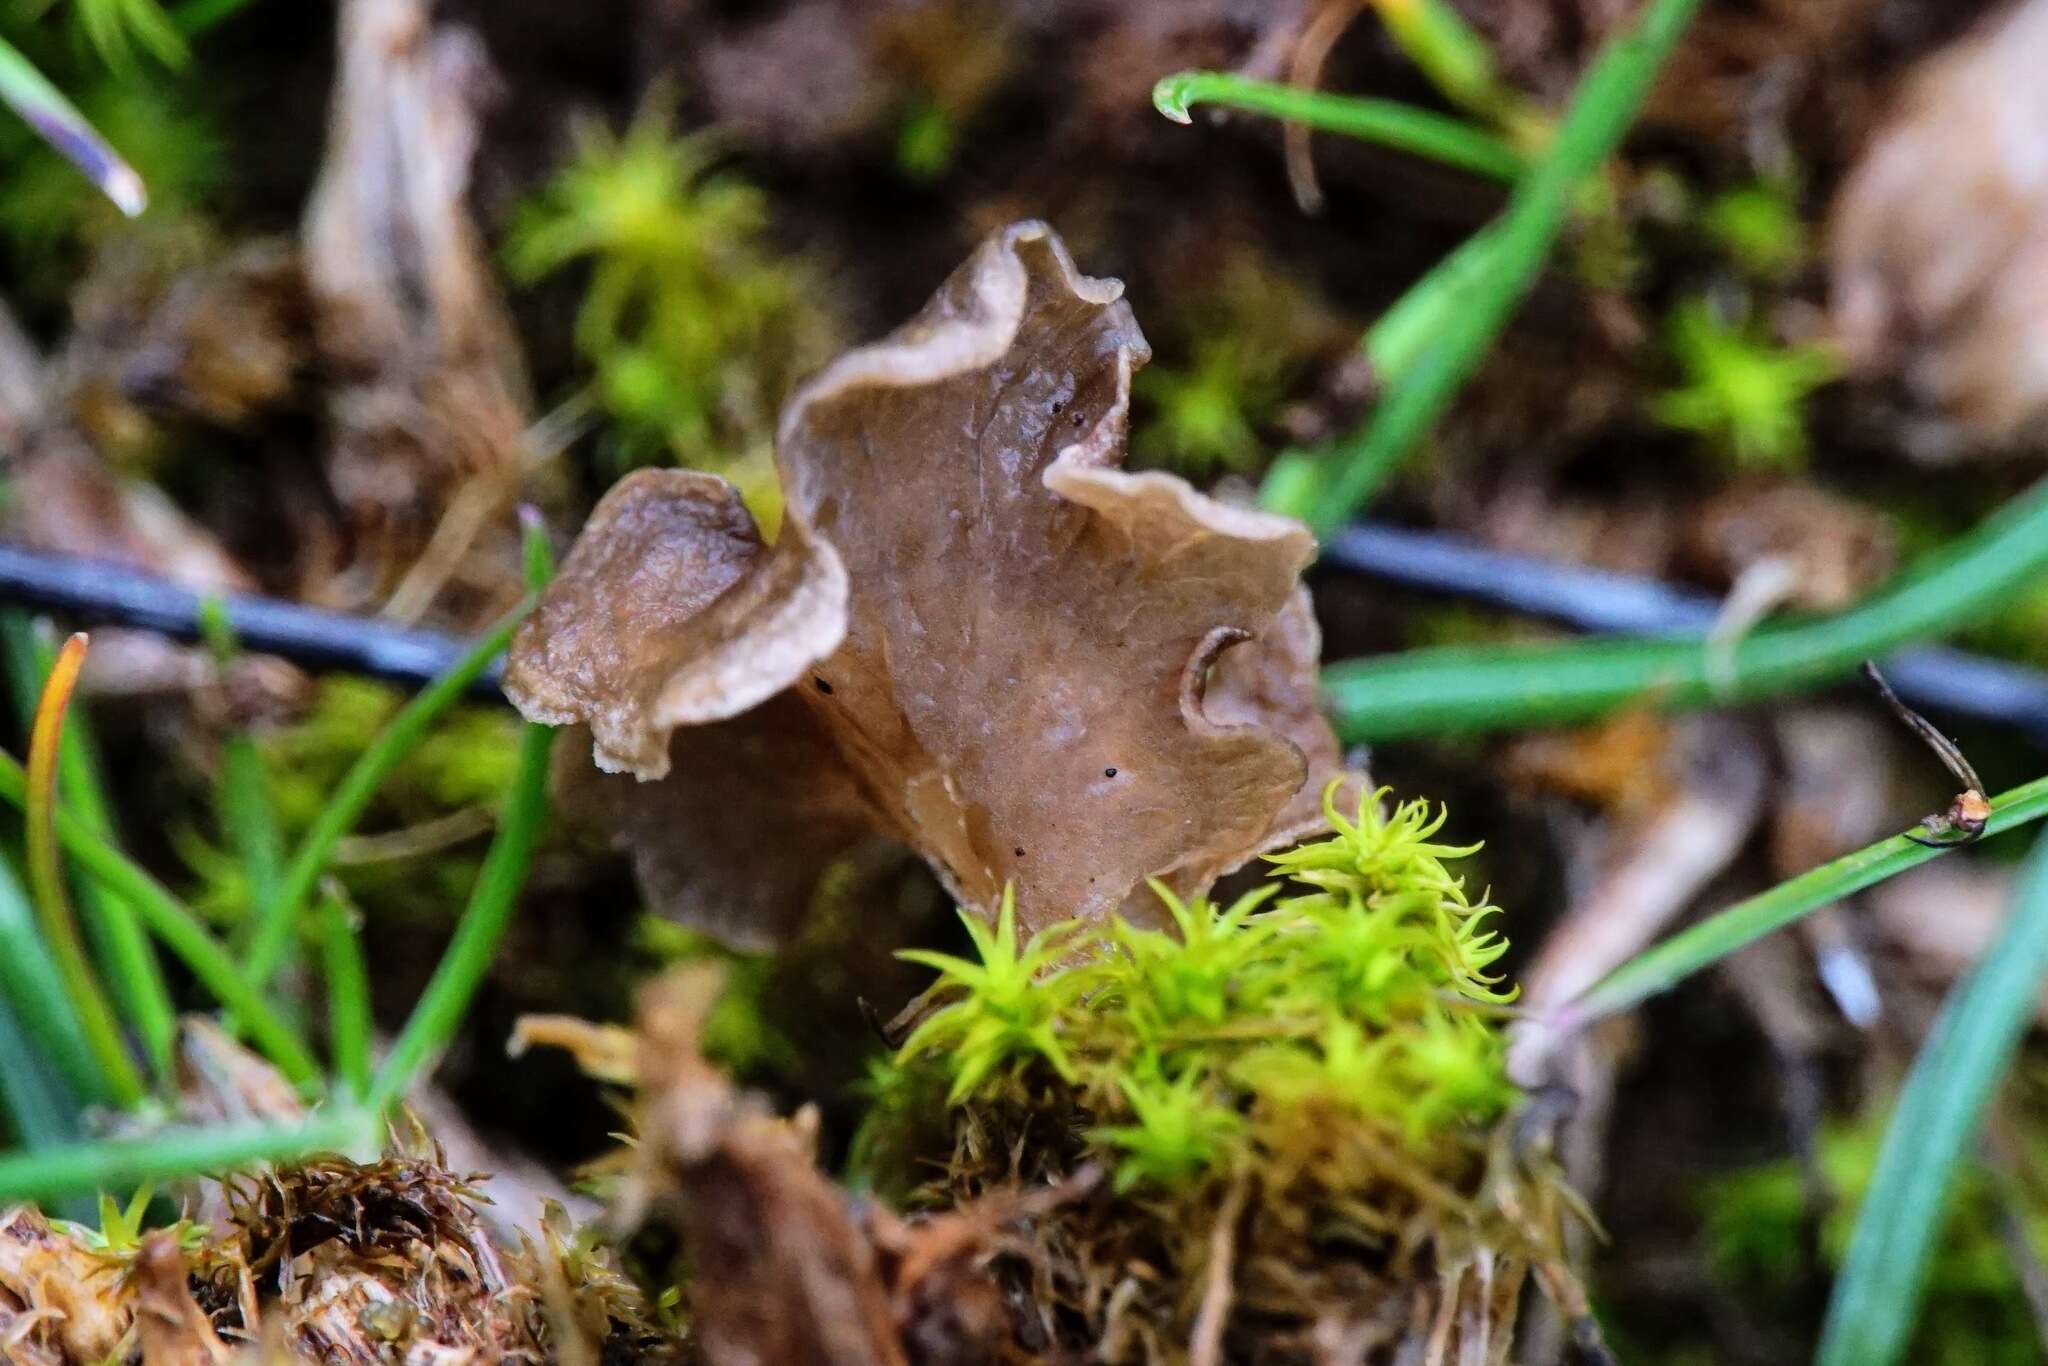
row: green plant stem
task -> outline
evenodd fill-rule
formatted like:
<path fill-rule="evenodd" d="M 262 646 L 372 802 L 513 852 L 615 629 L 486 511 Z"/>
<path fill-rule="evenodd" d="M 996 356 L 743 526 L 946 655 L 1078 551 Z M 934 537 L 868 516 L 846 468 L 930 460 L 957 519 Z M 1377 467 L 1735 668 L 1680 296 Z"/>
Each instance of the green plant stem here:
<path fill-rule="evenodd" d="M 371 1004 L 367 969 L 351 911 L 340 895 L 332 893 L 323 897 L 318 910 L 323 967 L 328 998 L 330 1049 L 335 1071 L 349 1097 L 362 1098 L 368 1091 L 371 1069 Z"/>
<path fill-rule="evenodd" d="M 266 985 L 289 953 L 298 919 L 340 840 L 349 833 L 382 782 L 446 710 L 460 700 L 477 677 L 503 651 L 517 622 L 531 605 L 530 600 L 486 636 L 465 657 L 399 711 L 346 774 L 301 841 L 285 873 L 275 899 L 264 907 L 243 964 L 250 980 L 259 987 Z"/>
<path fill-rule="evenodd" d="M 165 978 L 151 942 L 132 909 L 89 880 L 75 890 L 86 931 L 122 1016 L 131 1022 L 160 1081 L 170 1077 L 176 1033 L 175 1012 Z M 111 806 L 99 776 L 102 770 L 88 721 L 74 704 L 58 744 L 59 789 L 66 807 L 110 844 L 119 845 Z M 25 726 L 32 725 L 37 701 L 54 662 L 54 650 L 39 636 L 29 615 L 18 610 L 0 611 L 0 643 L 4 643 L 5 662 Z"/>
<path fill-rule="evenodd" d="M 298 1158 L 322 1152 L 355 1150 L 376 1142 L 380 1131 L 374 1113 L 354 1107 L 316 1115 L 298 1124 L 237 1124 L 200 1130 L 173 1129 L 141 1137 L 71 1145 L 29 1153 L 0 1155 L 0 1202 L 46 1198 L 67 1193 L 174 1180 L 202 1174 L 219 1173 L 251 1162 Z"/>
<path fill-rule="evenodd" d="M 1551 145 L 1516 186 L 1504 214 L 1490 230 L 1498 235 L 1487 251 L 1487 272 L 1397 382 L 1390 385 L 1363 430 L 1328 453 L 1332 473 L 1308 511 L 1307 522 L 1323 536 L 1353 516 L 1443 411 L 1534 282 L 1567 217 L 1576 189 L 1618 147 L 1658 72 L 1689 21 L 1699 0 L 1650 0 L 1630 27 L 1606 44 L 1580 84 Z"/>
<path fill-rule="evenodd" d="M 377 1074 L 369 1099 L 380 1114 L 403 1096 L 412 1079 L 442 1051 L 453 1036 L 495 954 L 522 892 L 547 809 L 547 781 L 553 733 L 549 727 L 529 723 L 521 729 L 519 764 L 496 837 L 486 855 L 451 943 Z M 544 526 L 536 511 L 521 508 L 523 562 L 528 588 L 537 595 L 553 575 L 554 561 Z"/>
<path fill-rule="evenodd" d="M 27 894 L 7 861 L 0 857 L 0 989 L 19 1024 L 40 1055 L 53 1063 L 56 1071 L 81 1101 L 106 1102 L 112 1095 L 89 1046 L 56 967 L 42 938 Z"/>
<path fill-rule="evenodd" d="M 277 824 L 261 751 L 254 739 L 245 733 L 228 736 L 222 744 L 220 778 L 216 797 L 219 825 L 244 873 L 249 891 L 248 905 L 261 909 L 277 904 L 282 884 L 282 837 Z"/>
<path fill-rule="evenodd" d="M 56 814 L 57 838 L 79 867 L 133 907 L 146 926 L 224 1006 L 240 1017 L 256 1045 L 297 1085 L 308 1091 L 318 1089 L 320 1071 L 295 1031 L 277 1014 L 199 919 L 152 876 L 61 808 Z M 26 806 L 27 774 L 13 758 L 0 754 L 0 799 L 21 808 Z"/>
<path fill-rule="evenodd" d="M 452 942 L 377 1075 L 370 1101 L 380 1112 L 401 1097 L 413 1077 L 444 1049 L 456 1030 L 496 952 L 524 884 L 547 806 L 546 787 L 552 732 L 548 727 L 529 724 L 522 729 L 519 771 L 496 836 L 486 856 Z"/>
<path fill-rule="evenodd" d="M 2041 981 L 2048 972 L 2048 838 L 2039 839 L 2017 882 L 2015 900 L 1998 937 L 1984 952 L 1970 973 L 1952 989 L 1908 1076 L 1886 1130 L 1874 1171 L 1829 1303 L 1816 1366 L 1886 1366 L 1901 1359 L 1909 1341 L 1956 1175 L 1969 1156 L 1984 1116 L 2037 1005 Z"/>
<path fill-rule="evenodd" d="M 1396 101 L 1331 94 L 1214 71 L 1188 71 L 1164 78 L 1154 86 L 1153 103 L 1159 112 L 1177 123 L 1191 123 L 1190 107 L 1197 104 L 1215 104 L 1261 114 L 1405 151 L 1510 184 L 1523 172 L 1527 161 L 1502 139 L 1468 122 Z"/>
<path fill-rule="evenodd" d="M 1325 695 L 1339 734 L 1352 743 L 1579 721 L 1637 702 L 1677 708 L 1753 700 L 1849 676 L 1858 663 L 1909 641 L 1951 631 L 2048 570 L 2048 480 L 1994 512 L 1975 532 L 1928 558 L 1877 596 L 1838 616 L 1758 630 L 1735 645 L 1729 656 L 1729 688 L 1717 692 L 1704 637 L 1606 640 L 1430 649 L 1331 665 L 1324 672 Z"/>
<path fill-rule="evenodd" d="M 1718 962 L 1747 945 L 1813 911 L 1937 857 L 1941 853 L 1898 834 L 1819 867 L 1725 909 L 1635 956 L 1555 1013 L 1547 1023 L 1563 1032 L 1630 1008 Z M 1993 799 L 1987 833 L 1998 833 L 2048 817 L 2048 776 L 2010 790 Z"/>
<path fill-rule="evenodd" d="M 25 861 L 30 898 L 42 934 L 86 1038 L 115 1102 L 128 1108 L 141 1104 L 149 1091 L 129 1054 L 117 1017 L 88 954 L 71 909 L 56 827 L 59 804 L 57 763 L 65 716 L 86 654 L 87 638 L 81 634 L 71 636 L 59 653 L 42 692 L 30 731 L 28 766 L 24 775 Z"/>

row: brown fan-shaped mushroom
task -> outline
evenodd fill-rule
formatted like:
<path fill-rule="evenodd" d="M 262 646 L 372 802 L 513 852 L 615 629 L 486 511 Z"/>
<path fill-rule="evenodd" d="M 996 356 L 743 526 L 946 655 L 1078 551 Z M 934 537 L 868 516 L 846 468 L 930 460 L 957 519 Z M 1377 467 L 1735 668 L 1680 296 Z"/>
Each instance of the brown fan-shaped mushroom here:
<path fill-rule="evenodd" d="M 513 647 L 506 688 L 529 718 L 589 728 L 598 767 L 664 783 L 661 792 L 573 768 L 564 775 L 567 801 L 615 833 L 666 910 L 739 939 L 768 940 L 795 922 L 815 871 L 867 832 L 915 847 L 965 905 L 990 913 L 1009 883 L 1026 924 L 1110 914 L 1150 876 L 1195 889 L 1303 825 L 1309 770 L 1334 771 L 1337 746 L 1313 706 L 1316 631 L 1296 582 L 1313 542 L 1298 522 L 1216 501 L 1168 474 L 1120 471 L 1132 371 L 1150 355 L 1116 282 L 1082 277 L 1048 227 L 1023 222 L 987 240 L 916 318 L 883 340 L 844 355 L 797 393 L 782 418 L 777 450 L 788 506 L 781 541 L 766 547 L 730 488 L 707 475 L 638 473 L 606 497 Z"/>

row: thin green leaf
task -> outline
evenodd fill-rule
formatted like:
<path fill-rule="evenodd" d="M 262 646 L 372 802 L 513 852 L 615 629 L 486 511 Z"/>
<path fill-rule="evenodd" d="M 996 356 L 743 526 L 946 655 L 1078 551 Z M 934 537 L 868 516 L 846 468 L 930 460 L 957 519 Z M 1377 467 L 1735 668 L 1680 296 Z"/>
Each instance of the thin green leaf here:
<path fill-rule="evenodd" d="M 89 124 L 81 113 L 11 45 L 0 39 L 0 98 L 62 156 L 71 162 L 128 217 L 138 216 L 148 204 L 142 179 Z"/>
<path fill-rule="evenodd" d="M 519 765 L 497 834 L 486 855 L 453 938 L 376 1077 L 370 1101 L 380 1113 L 401 1098 L 413 1080 L 450 1042 L 494 957 L 523 890 L 548 807 L 547 788 L 552 729 L 530 723 L 522 728 Z M 528 587 L 536 596 L 553 576 L 554 560 L 542 521 L 533 509 L 521 508 L 523 560 Z"/>
<path fill-rule="evenodd" d="M 1847 677 L 1859 662 L 1906 642 L 1953 630 L 2048 570 L 2048 480 L 1993 513 L 1975 532 L 1927 559 L 1875 597 L 1838 616 L 1757 630 L 1733 647 L 1727 690 L 1717 692 L 1704 637 L 1632 639 L 1432 649 L 1331 665 L 1324 672 L 1324 691 L 1339 734 L 1352 743 L 1569 722 L 1594 717 L 1624 705 L 1646 702 L 1672 709 L 1757 699 Z"/>
<path fill-rule="evenodd" d="M 547 807 L 547 775 L 552 733 L 549 727 L 528 724 L 522 731 L 519 771 L 497 835 L 487 853 L 452 942 L 377 1075 L 370 1097 L 379 1111 L 401 1098 L 412 1079 L 447 1047 L 491 963 L 523 889 Z"/>
<path fill-rule="evenodd" d="M 349 770 L 299 844 L 275 899 L 264 908 L 243 963 L 250 978 L 259 987 L 267 983 L 287 956 L 300 915 L 340 840 L 350 832 L 380 784 L 448 708 L 455 704 L 504 649 L 515 626 L 532 604 L 530 599 L 473 647 L 472 651 L 400 710 Z"/>
<path fill-rule="evenodd" d="M 296 1084 L 309 1091 L 318 1089 L 320 1072 L 296 1032 L 277 1014 L 200 920 L 151 875 L 63 808 L 56 813 L 57 839 L 79 868 L 132 906 L 152 934 L 190 969 L 199 982 L 242 1021 L 253 1042 Z M 0 800 L 24 808 L 27 789 L 26 772 L 10 757 L 0 753 Z"/>
<path fill-rule="evenodd" d="M 318 1153 L 356 1151 L 377 1143 L 380 1131 L 376 1116 L 368 1110 L 353 1107 L 316 1115 L 298 1124 L 236 1124 L 203 1129 L 171 1129 L 140 1137 L 70 1145 L 31 1153 L 0 1154 L 0 1202 L 47 1199 L 57 1195 L 221 1173 L 255 1162 L 303 1158 Z"/>
<path fill-rule="evenodd" d="M 1327 534 L 1352 516 L 1442 413 L 1535 280 L 1566 219 L 1579 186 L 1619 145 L 1656 76 L 1697 6 L 1698 0 L 1650 0 L 1632 25 L 1605 44 L 1576 91 L 1552 144 L 1518 183 L 1486 249 L 1487 271 L 1482 283 L 1467 294 L 1464 307 L 1449 312 L 1431 343 L 1387 390 L 1363 430 L 1327 453 L 1332 472 L 1306 517 L 1317 534 Z M 1455 268 L 1470 269 L 1469 257 Z"/>
<path fill-rule="evenodd" d="M 0 992 L 17 1013 L 20 1024 L 42 1054 L 52 1060 L 68 1084 L 81 1100 L 106 1102 L 112 1095 L 89 1047 L 54 960 L 42 938 L 28 896 L 5 859 L 0 859 Z"/>
<path fill-rule="evenodd" d="M 1549 1023 L 1562 1031 L 1629 1008 L 1720 961 L 1741 948 L 1815 910 L 1939 856 L 1940 852 L 1899 834 L 1814 869 L 1722 911 L 1637 955 L 1552 1016 Z M 2048 817 L 2048 778 L 2041 778 L 1993 798 L 1987 834 L 2011 829 Z"/>
<path fill-rule="evenodd" d="M 371 1070 L 371 1005 L 368 975 L 354 913 L 337 887 L 331 886 L 317 908 L 328 1004 L 330 1047 L 335 1071 L 350 1097 L 361 1098 L 368 1092 Z"/>
<path fill-rule="evenodd" d="M 1916 1321 L 1929 1264 L 1954 1182 L 2035 1008 L 2048 967 L 2048 837 L 2038 840 L 2018 880 L 2015 901 L 2002 929 L 1968 976 L 1954 987 L 1913 1065 L 1889 1123 L 1829 1304 L 1817 1366 L 1886 1366 L 1901 1359 Z"/>
<path fill-rule="evenodd" d="M 9 982 L 6 990 L 0 990 L 0 1106 L 4 1108 L 17 1144 L 30 1148 L 45 1148 L 76 1139 L 79 1101 L 46 1057 L 37 1039 L 31 1036 L 16 1008 L 18 1003 Z M 0 943 L 0 953 L 7 953 L 10 946 Z"/>
<path fill-rule="evenodd" d="M 1466 121 L 1399 102 L 1326 93 L 1214 71 L 1187 71 L 1161 79 L 1154 87 L 1153 102 L 1160 114 L 1183 125 L 1193 121 L 1189 109 L 1196 104 L 1214 104 L 1266 115 L 1404 151 L 1511 184 L 1525 170 L 1525 158 L 1500 138 Z"/>

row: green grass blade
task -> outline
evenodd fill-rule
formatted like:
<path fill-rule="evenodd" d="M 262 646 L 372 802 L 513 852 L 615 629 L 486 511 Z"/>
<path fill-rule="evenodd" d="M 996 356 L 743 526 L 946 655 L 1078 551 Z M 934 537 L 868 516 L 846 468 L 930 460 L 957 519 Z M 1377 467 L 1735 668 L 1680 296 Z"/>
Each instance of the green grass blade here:
<path fill-rule="evenodd" d="M 1557 1012 L 1548 1023 L 1560 1030 L 1569 1030 L 1591 1020 L 1629 1008 L 1716 963 L 1745 946 L 1811 912 L 1938 856 L 1941 851 L 1916 844 L 1899 834 L 1821 866 L 1730 907 L 1652 947 L 1627 962 Z M 1994 797 L 1987 831 L 1994 834 L 2048 817 L 2048 778 L 2041 778 Z"/>
<path fill-rule="evenodd" d="M 253 1042 L 296 1084 L 309 1091 L 318 1089 L 321 1076 L 312 1056 L 291 1026 L 277 1013 L 200 920 L 147 872 L 65 810 L 56 813 L 57 839 L 79 868 L 132 907 L 152 934 L 185 965 L 209 992 L 242 1021 Z M 10 756 L 0 755 L 0 800 L 22 808 L 26 799 L 26 773 Z"/>
<path fill-rule="evenodd" d="M 96 1063 L 55 964 L 41 936 L 26 891 L 5 859 L 0 857 L 0 993 L 12 1009 L 18 1023 L 39 1053 L 51 1060 L 72 1091 L 83 1101 L 104 1102 L 112 1098 L 105 1077 Z"/>
<path fill-rule="evenodd" d="M 203 1129 L 173 1129 L 135 1138 L 77 1144 L 30 1153 L 0 1155 L 0 1203 L 170 1181 L 200 1175 L 221 1173 L 254 1162 L 301 1158 L 318 1153 L 354 1151 L 376 1143 L 381 1131 L 374 1113 L 354 1107 L 321 1114 L 295 1124 L 236 1124 Z"/>
<path fill-rule="evenodd" d="M 87 935 L 119 1009 L 139 1037 L 160 1081 L 170 1077 L 176 1033 L 175 1012 L 161 966 L 146 932 L 132 910 L 95 882 L 85 881 L 75 891 Z M 109 843 L 119 845 L 112 809 L 100 778 L 102 770 L 88 717 L 75 701 L 59 743 L 59 788 L 68 809 Z M 29 615 L 18 610 L 0 611 L 0 645 L 24 726 L 32 723 L 37 701 L 54 662 L 54 650 L 37 632 Z"/>
<path fill-rule="evenodd" d="M 275 900 L 263 909 L 244 961 L 249 976 L 259 987 L 268 982 L 289 953 L 298 920 L 340 840 L 349 833 L 382 782 L 444 712 L 461 699 L 475 679 L 502 653 L 516 624 L 530 606 L 530 600 L 476 644 L 470 653 L 402 708 L 352 766 L 301 841 L 285 873 Z"/>
<path fill-rule="evenodd" d="M 1957 1172 L 1967 1159 L 1983 1118 L 2038 1002 L 2044 974 L 2048 974 L 2048 839 L 2039 839 L 2018 880 L 2015 900 L 1998 937 L 1951 992 L 1916 1059 L 1887 1126 L 1871 1181 L 1829 1302 L 1817 1366 L 1886 1366 L 1901 1359 L 1916 1320 L 1928 1270 Z"/>
<path fill-rule="evenodd" d="M 1521 98 L 1499 80 L 1493 52 L 1483 37 L 1445 0 L 1374 0 L 1374 8 L 1399 47 L 1449 100 L 1491 119 L 1507 119 L 1520 110 Z"/>
<path fill-rule="evenodd" d="M 1187 71 L 1161 79 L 1154 87 L 1153 102 L 1159 113 L 1180 124 L 1191 123 L 1190 108 L 1197 104 L 1213 104 L 1266 115 L 1401 150 L 1510 184 L 1525 170 L 1525 158 L 1502 139 L 1466 121 L 1395 101 L 1331 94 L 1214 71 Z"/>
<path fill-rule="evenodd" d="M 412 1078 L 448 1045 L 491 962 L 524 886 L 547 807 L 547 774 L 552 732 L 548 727 L 530 724 L 522 729 L 520 768 L 497 835 L 486 856 L 452 942 L 380 1070 L 370 1097 L 379 1111 L 401 1098 Z"/>
<path fill-rule="evenodd" d="M 368 1093 L 371 1071 L 371 1002 L 367 969 L 352 910 L 331 883 L 329 893 L 323 896 L 317 912 L 329 1014 L 329 1044 L 335 1072 L 349 1097 L 360 1098 Z"/>
<path fill-rule="evenodd" d="M 1308 512 L 1307 522 L 1320 535 L 1328 534 L 1354 514 L 1445 409 L 1534 282 L 1565 221 L 1577 189 L 1619 145 L 1660 68 L 1684 30 L 1699 0 L 1649 0 L 1633 24 L 1606 44 L 1579 85 L 1553 143 L 1517 185 L 1503 216 L 1491 229 L 1498 237 L 1488 249 L 1489 267 L 1482 285 L 1469 291 L 1465 307 L 1449 313 L 1438 333 L 1387 391 L 1360 432 L 1327 454 L 1333 472 Z"/>
<path fill-rule="evenodd" d="M 1677 708 L 1753 700 L 1848 677 L 1859 662 L 1907 642 L 1951 631 L 2048 570 L 2048 480 L 2003 506 L 1968 536 L 1926 559 L 1884 591 L 1840 616 L 1757 630 L 1733 647 L 1730 689 L 1714 690 L 1705 638 L 1614 639 L 1502 646 L 1450 647 L 1333 664 L 1324 671 L 1324 689 L 1337 731 L 1351 743 L 1580 721 L 1635 702 Z"/>
<path fill-rule="evenodd" d="M 91 126 L 82 114 L 13 46 L 0 39 L 0 97 L 63 157 L 71 162 L 126 215 L 138 216 L 148 204 L 145 189 L 140 177 Z"/>
<path fill-rule="evenodd" d="M 402 1098 L 412 1079 L 444 1049 L 456 1031 L 497 950 L 524 886 L 547 810 L 547 786 L 552 737 L 551 728 L 531 723 L 522 728 L 519 764 L 513 788 L 452 941 L 376 1077 L 371 1093 L 371 1105 L 380 1113 Z M 521 509 L 525 572 L 529 588 L 537 595 L 553 574 L 552 550 L 537 513 Z"/>
<path fill-rule="evenodd" d="M 265 908 L 278 904 L 283 882 L 283 839 L 277 823 L 261 751 L 251 736 L 239 734 L 228 737 L 221 747 L 219 784 L 215 795 L 217 820 L 229 847 L 243 871 L 247 883 L 250 908 Z M 249 920 L 251 940 L 258 918 Z"/>
<path fill-rule="evenodd" d="M 11 1007 L 11 998 L 0 994 L 0 1108 L 5 1111 L 9 1131 L 17 1146 L 41 1150 L 76 1140 L 79 1103 L 47 1063 Z"/>

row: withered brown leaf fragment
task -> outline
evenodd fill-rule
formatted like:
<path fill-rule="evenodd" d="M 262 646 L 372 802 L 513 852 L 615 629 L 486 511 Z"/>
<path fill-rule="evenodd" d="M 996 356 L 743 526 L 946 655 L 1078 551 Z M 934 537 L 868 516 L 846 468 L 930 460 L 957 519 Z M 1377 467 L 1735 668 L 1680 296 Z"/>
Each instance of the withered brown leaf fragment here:
<path fill-rule="evenodd" d="M 1834 208 L 1831 234 L 1834 321 L 1845 348 L 1858 367 L 1902 370 L 1908 386 L 1951 418 L 1971 444 L 2029 448 L 2048 412 L 2048 376 L 2039 359 L 2047 351 L 2048 181 L 2039 156 L 2039 131 L 2048 120 L 2048 84 L 2040 79 L 2042 52 L 2048 41 L 2048 0 L 2022 0 L 1916 67 L 1890 120 L 1878 131 L 1846 180 Z M 1925 443 L 1927 455 L 1951 455 L 1952 441 Z"/>
<path fill-rule="evenodd" d="M 119 1268 L 111 1261 L 96 1255 L 50 1224 L 40 1212 L 28 1206 L 0 1212 L 0 1360 L 38 1366 L 42 1363 L 99 1362 L 111 1357 L 132 1323 L 132 1309 L 120 1285 Z"/>
<path fill-rule="evenodd" d="M 598 767 L 668 781 L 643 788 L 566 768 L 557 773 L 563 800 L 632 851 L 652 899 L 679 918 L 755 944 L 774 940 L 800 921 L 818 869 L 870 832 L 916 848 L 963 904 L 990 916 L 1008 883 L 1027 926 L 1109 914 L 1150 876 L 1193 891 L 1313 822 L 1322 780 L 1338 771 L 1336 744 L 1313 702 L 1317 631 L 1297 581 L 1313 542 L 1299 523 L 1204 496 L 1173 475 L 1121 471 L 1131 372 L 1150 355 L 1116 282 L 1082 277 L 1046 226 L 1023 222 L 991 237 L 908 325 L 842 357 L 800 390 L 783 415 L 777 449 L 787 508 L 780 542 L 765 548 L 732 489 L 708 475 L 649 471 L 631 476 L 604 499 L 512 651 L 506 691 L 531 719 L 590 728 Z"/>
<path fill-rule="evenodd" d="M 480 36 L 468 29 L 434 22 L 429 0 L 346 0 L 340 11 L 338 75 L 327 156 L 304 223 L 305 261 L 317 345 L 331 381 L 327 399 L 333 432 L 328 464 L 332 488 L 356 520 L 370 569 L 387 572 L 419 550 L 453 488 L 472 479 L 496 480 L 508 498 L 516 485 L 529 404 L 517 344 L 464 199 L 477 137 L 478 105 L 491 77 Z"/>
<path fill-rule="evenodd" d="M 690 1311 L 704 1358 L 712 1366 L 901 1366 L 906 1362 L 873 1248 L 850 1216 L 845 1196 L 818 1172 L 808 1137 L 796 1124 L 774 1117 L 757 1097 L 739 1094 L 699 1053 L 702 1023 L 721 986 L 716 968 L 698 967 L 669 974 L 644 992 L 639 1013 L 644 1094 L 635 1180 L 627 1209 L 655 1212 L 675 1223 L 688 1255 Z"/>
<path fill-rule="evenodd" d="M 227 1366 L 238 1357 L 221 1339 L 191 1293 L 185 1257 L 174 1234 L 160 1231 L 146 1235 L 135 1263 L 133 1285 L 134 1312 L 143 1366 Z"/>

